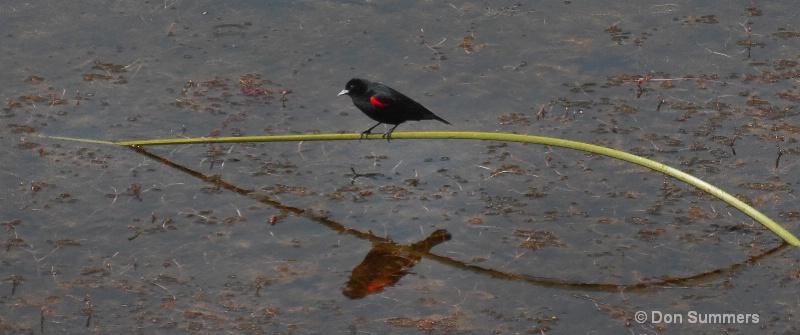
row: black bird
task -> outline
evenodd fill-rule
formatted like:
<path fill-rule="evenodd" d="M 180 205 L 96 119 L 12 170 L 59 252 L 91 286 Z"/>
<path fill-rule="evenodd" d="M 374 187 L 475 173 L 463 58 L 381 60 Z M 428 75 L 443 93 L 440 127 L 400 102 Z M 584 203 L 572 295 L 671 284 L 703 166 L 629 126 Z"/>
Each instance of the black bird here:
<path fill-rule="evenodd" d="M 437 116 L 432 112 L 417 102 L 397 91 L 385 85 L 368 81 L 363 79 L 353 78 L 347 82 L 345 89 L 341 91 L 338 95 L 349 95 L 352 99 L 354 105 L 369 117 L 378 122 L 378 123 L 360 134 L 362 138 L 372 132 L 370 131 L 382 123 L 394 125 L 388 132 L 384 133 L 382 137 L 390 141 L 392 133 L 399 125 L 407 121 L 433 120 L 437 120 L 449 125 L 452 125 L 449 122 Z"/>

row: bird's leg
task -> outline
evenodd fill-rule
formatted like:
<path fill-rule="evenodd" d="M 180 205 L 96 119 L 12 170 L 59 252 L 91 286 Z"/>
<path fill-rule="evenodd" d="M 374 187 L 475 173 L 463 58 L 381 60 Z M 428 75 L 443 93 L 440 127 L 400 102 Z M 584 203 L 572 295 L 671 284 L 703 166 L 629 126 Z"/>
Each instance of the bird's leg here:
<path fill-rule="evenodd" d="M 399 125 L 398 123 L 387 132 L 382 135 L 382 138 L 386 138 L 388 142 L 390 142 L 392 137 L 391 136 L 393 132 Z"/>
<path fill-rule="evenodd" d="M 369 135 L 374 128 L 381 124 L 382 124 L 382 122 L 378 122 L 377 124 L 362 132 L 361 133 L 359 140 L 361 140 L 364 136 Z"/>

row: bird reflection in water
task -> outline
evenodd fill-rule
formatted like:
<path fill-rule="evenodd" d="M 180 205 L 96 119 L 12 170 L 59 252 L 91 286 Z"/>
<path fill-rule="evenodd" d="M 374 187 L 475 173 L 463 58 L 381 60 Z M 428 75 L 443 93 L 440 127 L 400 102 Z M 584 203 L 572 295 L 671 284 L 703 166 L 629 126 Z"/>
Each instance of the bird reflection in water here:
<path fill-rule="evenodd" d="M 427 253 L 435 246 L 451 239 L 451 235 L 444 228 L 434 232 L 424 240 L 408 245 L 399 245 L 391 241 L 377 242 L 359 265 L 354 268 L 348 282 L 343 290 L 343 294 L 352 299 L 359 299 L 371 294 L 383 291 L 387 287 L 393 286 L 403 277 L 420 261 L 423 254 Z"/>

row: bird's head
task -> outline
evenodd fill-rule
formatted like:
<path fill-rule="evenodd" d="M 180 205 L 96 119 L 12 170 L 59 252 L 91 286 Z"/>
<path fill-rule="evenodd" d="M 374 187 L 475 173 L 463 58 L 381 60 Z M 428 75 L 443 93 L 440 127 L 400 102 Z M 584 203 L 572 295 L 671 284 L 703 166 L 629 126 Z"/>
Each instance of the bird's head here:
<path fill-rule="evenodd" d="M 367 84 L 365 80 L 356 78 L 353 78 L 346 83 L 345 89 L 340 92 L 337 96 L 346 95 L 359 95 L 365 93 L 367 89 Z"/>

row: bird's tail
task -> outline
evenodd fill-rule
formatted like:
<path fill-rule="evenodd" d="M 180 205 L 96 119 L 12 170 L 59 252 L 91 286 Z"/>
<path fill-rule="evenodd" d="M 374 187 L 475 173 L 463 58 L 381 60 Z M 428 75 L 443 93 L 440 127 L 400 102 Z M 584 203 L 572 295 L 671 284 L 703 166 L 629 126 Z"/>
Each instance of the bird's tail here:
<path fill-rule="evenodd" d="M 453 125 L 451 123 L 436 115 L 431 113 L 431 118 L 429 119 L 434 119 L 449 125 Z"/>

